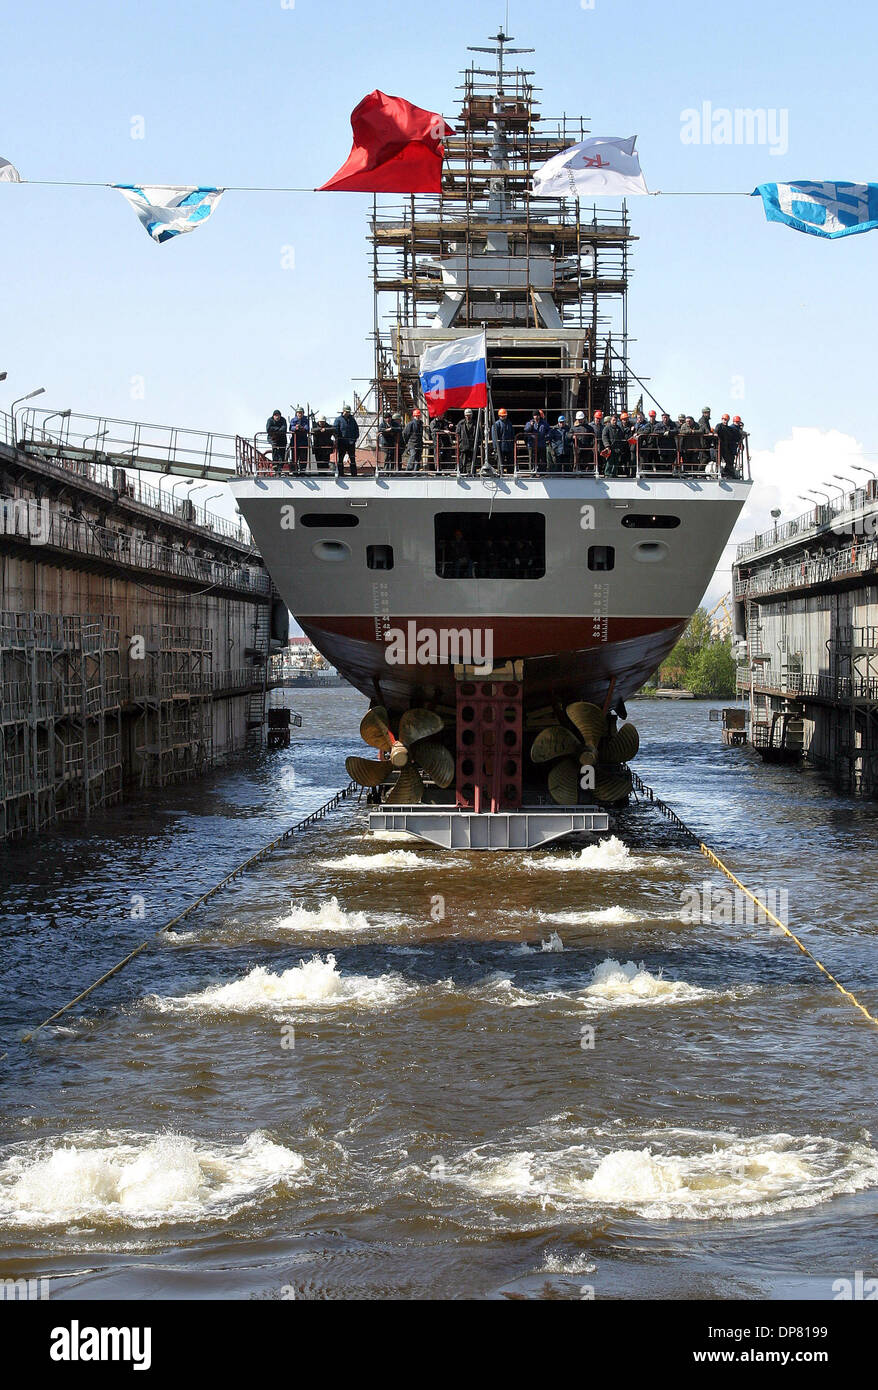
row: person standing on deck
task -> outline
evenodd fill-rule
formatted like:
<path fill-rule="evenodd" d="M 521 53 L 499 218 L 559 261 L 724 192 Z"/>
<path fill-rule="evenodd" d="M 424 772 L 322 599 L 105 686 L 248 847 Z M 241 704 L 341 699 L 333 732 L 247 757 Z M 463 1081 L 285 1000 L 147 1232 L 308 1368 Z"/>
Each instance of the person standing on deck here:
<path fill-rule="evenodd" d="M 445 412 L 435 417 L 430 421 L 430 434 L 432 459 L 436 472 L 440 471 L 444 463 L 449 461 L 452 448 L 453 428 Z"/>
<path fill-rule="evenodd" d="M 462 473 L 471 475 L 474 471 L 475 455 L 478 433 L 478 423 L 472 408 L 465 408 L 462 419 L 457 423 L 456 434 L 458 454 L 458 469 Z"/>
<path fill-rule="evenodd" d="M 422 471 L 422 462 L 424 433 L 421 409 L 415 408 L 410 421 L 405 427 L 402 436 L 406 471 Z"/>
<path fill-rule="evenodd" d="M 618 476 L 626 461 L 628 432 L 622 425 L 617 415 L 613 413 L 608 421 L 603 427 L 601 435 L 601 455 L 605 458 L 603 471 L 604 475 L 610 477 Z"/>
<path fill-rule="evenodd" d="M 280 410 L 274 410 L 266 424 L 266 431 L 269 444 L 272 450 L 272 460 L 275 465 L 275 474 L 280 475 L 285 457 L 287 446 L 287 427 L 285 418 Z"/>
<path fill-rule="evenodd" d="M 332 431 L 327 422 L 325 415 L 319 415 L 311 435 L 315 462 L 319 467 L 330 462 L 333 438 Z"/>
<path fill-rule="evenodd" d="M 524 432 L 529 451 L 531 468 L 535 468 L 546 462 L 549 427 L 542 412 L 535 409 L 530 420 L 525 425 Z"/>
<path fill-rule="evenodd" d="M 295 471 L 303 472 L 307 470 L 309 442 L 310 425 L 303 408 L 299 407 L 290 421 L 290 434 L 291 460 Z"/>
<path fill-rule="evenodd" d="M 355 419 L 350 406 L 344 406 L 341 413 L 336 419 L 333 427 L 337 453 L 337 465 L 339 475 L 343 475 L 345 458 L 350 459 L 350 476 L 357 476 L 356 451 L 356 444 L 359 437 L 359 428 Z"/>
<path fill-rule="evenodd" d="M 509 421 L 507 408 L 501 408 L 492 428 L 492 442 L 494 447 L 496 460 L 500 472 L 514 471 L 514 452 L 515 434 L 513 424 Z"/>
<path fill-rule="evenodd" d="M 379 443 L 383 452 L 383 460 L 384 466 L 396 470 L 400 468 L 402 447 L 402 424 L 400 415 L 395 414 L 390 417 L 383 417 L 379 432 Z"/>
<path fill-rule="evenodd" d="M 547 446 L 547 454 L 550 465 L 563 471 L 572 464 L 573 450 L 573 440 L 566 416 L 560 414 L 556 426 L 549 431 Z"/>
<path fill-rule="evenodd" d="M 734 478 L 736 473 L 735 468 L 740 437 L 736 429 L 732 426 L 729 414 L 724 414 L 715 429 L 718 442 L 718 451 L 721 476 L 725 478 Z"/>

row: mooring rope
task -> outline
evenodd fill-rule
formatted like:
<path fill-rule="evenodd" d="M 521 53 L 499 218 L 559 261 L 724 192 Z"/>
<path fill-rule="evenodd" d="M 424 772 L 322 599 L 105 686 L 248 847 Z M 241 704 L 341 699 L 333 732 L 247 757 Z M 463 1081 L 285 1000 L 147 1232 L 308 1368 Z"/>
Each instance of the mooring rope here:
<path fill-rule="evenodd" d="M 294 836 L 310 826 L 333 810 L 357 788 L 352 781 L 320 807 L 259 850 L 229 873 L 219 882 L 195 900 L 86 988 L 19 1039 L 23 1043 L 27 1043 L 42 1029 L 53 1022 L 83 1000 L 102 984 L 117 974 L 159 938 L 164 935 L 244 873 Z M 6 1056 L 5 1052 L 0 1055 L 0 1061 Z"/>
<path fill-rule="evenodd" d="M 854 1007 L 858 1010 L 874 1025 L 878 1026 L 878 1020 L 825 966 L 791 930 L 750 890 L 740 880 L 708 845 L 682 821 L 680 817 L 645 784 L 636 773 L 631 773 L 635 789 L 647 798 L 666 817 L 699 846 L 700 853 L 740 889 L 775 926 L 780 929 Z"/>

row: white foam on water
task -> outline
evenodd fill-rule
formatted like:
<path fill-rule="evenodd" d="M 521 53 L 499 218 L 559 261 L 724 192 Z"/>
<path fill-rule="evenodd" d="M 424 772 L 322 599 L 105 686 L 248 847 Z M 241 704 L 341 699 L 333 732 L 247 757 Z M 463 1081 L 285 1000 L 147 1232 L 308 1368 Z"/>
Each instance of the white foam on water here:
<path fill-rule="evenodd" d="M 331 1009 L 346 1007 L 376 1009 L 391 1007 L 417 990 L 396 975 L 367 976 L 361 975 L 342 975 L 332 954 L 317 955 L 278 975 L 259 965 L 246 975 L 227 984 L 214 986 L 197 993 L 175 997 L 149 997 L 144 1003 L 162 1013 L 185 1012 L 216 1014 L 232 1013 L 282 1015 L 296 1010 Z"/>
<path fill-rule="evenodd" d="M 169 1223 L 224 1219 L 284 1182 L 303 1182 L 305 1161 L 301 1154 L 271 1141 L 264 1132 L 256 1131 L 239 1144 L 220 1144 L 175 1134 L 133 1135 L 112 1131 L 88 1131 L 8 1149 L 0 1155 L 0 1225 L 42 1227 L 81 1221 L 93 1226 L 149 1227 Z"/>
<path fill-rule="evenodd" d="M 590 1146 L 578 1145 L 536 1154 L 530 1147 L 497 1155 L 473 1149 L 456 1164 L 445 1163 L 441 1178 L 487 1198 L 566 1211 L 586 1206 L 617 1210 L 650 1219 L 735 1220 L 813 1207 L 839 1196 L 878 1186 L 878 1151 L 863 1142 L 845 1143 L 817 1136 L 793 1136 L 781 1133 L 754 1137 L 671 1130 L 650 1145 L 618 1148 L 602 1153 Z"/>
<path fill-rule="evenodd" d="M 551 1252 L 547 1252 L 539 1272 L 578 1275 L 584 1275 L 593 1273 L 597 1271 L 597 1265 L 585 1255 L 561 1255 Z"/>
<path fill-rule="evenodd" d="M 600 963 L 592 972 L 591 983 L 579 992 L 578 996 L 589 1009 L 602 1011 L 610 1008 L 652 1005 L 685 1004 L 724 997 L 722 993 L 708 990 L 677 980 L 666 979 L 661 972 L 655 975 L 631 961 L 623 964 L 612 958 Z"/>
<path fill-rule="evenodd" d="M 632 854 L 630 848 L 615 835 L 585 847 L 577 853 L 564 855 L 527 856 L 522 862 L 522 866 L 529 870 L 547 870 L 568 872 L 586 870 L 606 872 L 627 872 L 662 869 L 674 867 L 672 860 L 658 856 L 642 856 Z"/>
<path fill-rule="evenodd" d="M 376 830 L 363 833 L 359 838 L 365 841 L 382 841 L 386 843 L 418 843 L 420 838 L 408 832 L 396 830 Z"/>
<path fill-rule="evenodd" d="M 328 901 L 324 901 L 317 909 L 308 909 L 291 901 L 289 914 L 271 925 L 279 931 L 313 931 L 338 933 L 362 931 L 370 929 L 371 924 L 363 912 L 347 912 L 340 905 L 336 896 L 332 896 Z"/>
<path fill-rule="evenodd" d="M 335 870 L 344 869 L 352 869 L 368 871 L 391 870 L 406 870 L 457 867 L 464 866 L 465 860 L 444 857 L 440 858 L 417 854 L 407 850 L 393 850 L 371 854 L 351 854 L 337 858 L 317 861 L 321 867 Z"/>
<path fill-rule="evenodd" d="M 544 953 L 562 953 L 564 949 L 563 941 L 557 932 L 552 932 L 548 938 L 541 941 L 541 951 Z"/>
<path fill-rule="evenodd" d="M 623 925 L 636 923 L 642 920 L 642 916 L 619 905 L 593 910 L 570 910 L 551 913 L 539 913 L 541 920 L 547 923 L 557 923 L 561 925 Z"/>

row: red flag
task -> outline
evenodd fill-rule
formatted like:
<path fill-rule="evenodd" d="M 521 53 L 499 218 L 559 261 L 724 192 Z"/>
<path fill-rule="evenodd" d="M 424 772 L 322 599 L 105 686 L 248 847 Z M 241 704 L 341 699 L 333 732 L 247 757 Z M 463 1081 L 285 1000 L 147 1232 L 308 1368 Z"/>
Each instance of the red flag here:
<path fill-rule="evenodd" d="M 346 163 L 319 191 L 438 193 L 441 189 L 441 178 L 444 153 L 443 137 L 454 133 L 442 116 L 422 109 L 401 98 L 390 96 L 376 90 L 363 99 L 352 113 L 353 147 Z"/>

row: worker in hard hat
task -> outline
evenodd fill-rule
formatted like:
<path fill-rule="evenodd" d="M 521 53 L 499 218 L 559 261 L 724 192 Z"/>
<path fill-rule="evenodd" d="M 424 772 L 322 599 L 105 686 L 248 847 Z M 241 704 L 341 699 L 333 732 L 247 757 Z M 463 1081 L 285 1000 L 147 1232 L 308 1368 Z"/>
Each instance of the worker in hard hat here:
<path fill-rule="evenodd" d="M 515 430 L 508 416 L 507 408 L 500 408 L 492 428 L 492 439 L 497 465 L 501 472 L 514 470 Z"/>
<path fill-rule="evenodd" d="M 562 472 L 572 466 L 573 454 L 573 442 L 570 428 L 566 416 L 562 414 L 558 418 L 556 425 L 549 432 L 547 442 L 547 455 L 550 466 Z"/>
<path fill-rule="evenodd" d="M 318 468 L 330 462 L 333 438 L 331 429 L 324 414 L 320 414 L 317 418 L 311 436 L 314 459 Z"/>
<path fill-rule="evenodd" d="M 345 405 L 340 413 L 335 419 L 333 427 L 335 436 L 337 455 L 337 466 L 339 475 L 343 475 L 345 459 L 349 460 L 351 476 L 357 476 L 356 451 L 356 444 L 359 437 L 359 428 L 350 406 Z"/>
<path fill-rule="evenodd" d="M 572 466 L 579 471 L 592 470 L 594 466 L 594 435 L 588 423 L 585 412 L 580 410 L 576 412 L 571 433 L 572 455 Z"/>
<path fill-rule="evenodd" d="M 459 472 L 472 475 L 474 468 L 476 453 L 478 446 L 479 423 L 472 408 L 466 408 L 456 428 L 457 460 Z"/>

